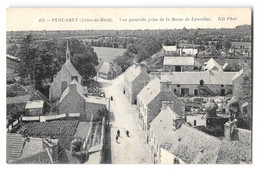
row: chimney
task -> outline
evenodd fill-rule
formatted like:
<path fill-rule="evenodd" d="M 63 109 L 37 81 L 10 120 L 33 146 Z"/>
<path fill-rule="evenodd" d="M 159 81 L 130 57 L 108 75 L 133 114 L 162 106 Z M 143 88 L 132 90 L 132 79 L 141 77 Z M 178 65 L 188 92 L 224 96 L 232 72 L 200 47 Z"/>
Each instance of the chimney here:
<path fill-rule="evenodd" d="M 170 82 L 160 82 L 160 90 L 163 91 L 170 91 L 170 84 L 169 86 Z"/>
<path fill-rule="evenodd" d="M 69 91 L 76 91 L 77 89 L 77 88 L 76 84 L 69 84 Z"/>
<path fill-rule="evenodd" d="M 236 128 L 236 124 L 237 120 L 235 119 L 236 120 L 226 122 L 224 125 L 224 138 L 229 141 L 231 141 L 233 138 L 232 139 L 234 130 Z"/>
<path fill-rule="evenodd" d="M 58 156 L 59 148 L 59 144 L 57 139 L 43 139 L 43 149 L 46 149 L 47 148 L 50 152 L 53 162 L 53 163 L 58 162 Z"/>

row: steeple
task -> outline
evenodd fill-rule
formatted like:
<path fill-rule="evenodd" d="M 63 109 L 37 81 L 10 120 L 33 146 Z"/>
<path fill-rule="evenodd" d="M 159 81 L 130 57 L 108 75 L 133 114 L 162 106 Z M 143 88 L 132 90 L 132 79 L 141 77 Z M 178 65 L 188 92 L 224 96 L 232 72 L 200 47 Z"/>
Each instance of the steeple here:
<path fill-rule="evenodd" d="M 68 44 L 69 44 L 69 39 L 67 42 L 66 55 L 66 61 L 70 61 L 71 60 L 70 56 L 70 52 Z"/>

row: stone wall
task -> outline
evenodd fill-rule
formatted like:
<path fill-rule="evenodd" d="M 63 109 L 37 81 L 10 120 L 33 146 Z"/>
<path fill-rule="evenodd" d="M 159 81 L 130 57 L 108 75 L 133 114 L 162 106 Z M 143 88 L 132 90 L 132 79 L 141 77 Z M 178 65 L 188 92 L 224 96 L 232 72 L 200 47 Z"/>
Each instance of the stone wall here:
<path fill-rule="evenodd" d="M 84 120 L 90 121 L 89 120 L 91 119 L 92 113 L 93 115 L 93 121 L 97 121 L 100 120 L 100 115 L 99 117 L 98 112 L 104 109 L 107 110 L 106 105 L 96 103 L 92 103 L 86 102 L 85 107 L 86 105 L 86 112 L 85 110 Z"/>
<path fill-rule="evenodd" d="M 70 116 L 69 115 L 69 113 L 80 113 L 80 120 L 86 120 L 85 107 L 85 99 L 80 96 L 76 91 L 71 91 L 70 89 L 70 91 L 64 98 L 58 106 L 59 110 L 59 114 L 66 114 L 66 117 Z"/>

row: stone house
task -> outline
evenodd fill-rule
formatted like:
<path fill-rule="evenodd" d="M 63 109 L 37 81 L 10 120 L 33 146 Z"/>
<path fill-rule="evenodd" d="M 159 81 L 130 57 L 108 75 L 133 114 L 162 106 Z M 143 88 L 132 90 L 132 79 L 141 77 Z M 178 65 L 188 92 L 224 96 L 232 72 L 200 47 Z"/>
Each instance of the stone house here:
<path fill-rule="evenodd" d="M 46 110 L 47 104 L 48 99 L 39 91 L 37 90 L 32 96 L 26 104 L 25 109 L 25 115 L 28 116 L 39 116 L 44 115 Z"/>
<path fill-rule="evenodd" d="M 158 156 L 158 154 L 160 150 L 158 141 L 159 143 L 161 139 L 161 138 L 156 139 L 159 136 L 155 136 L 159 133 L 164 130 L 167 130 L 164 128 L 170 128 L 169 131 L 177 129 L 185 120 L 185 104 L 180 101 L 170 101 L 172 102 L 167 101 L 163 101 L 161 110 L 159 114 L 153 120 L 150 125 L 149 134 L 150 138 L 149 139 L 149 144 L 153 159 L 154 164 L 159 162 Z"/>
<path fill-rule="evenodd" d="M 170 101 L 182 103 L 177 97 L 171 90 L 167 82 L 160 82 L 160 80 L 156 77 L 147 84 L 140 92 L 137 96 L 137 107 L 140 113 L 139 114 L 139 121 L 140 119 L 142 125 L 142 129 L 147 133 L 147 131 L 149 128 L 151 121 L 159 114 L 160 110 L 162 107 L 162 101 Z M 149 136 L 147 134 L 147 141 Z"/>
<path fill-rule="evenodd" d="M 170 87 L 173 92 L 178 96 L 190 96 L 211 95 L 217 95 L 224 96 L 232 93 L 233 88 L 232 79 L 232 77 L 238 72 L 226 72 L 210 71 L 207 71 L 203 72 L 166 72 L 159 74 L 154 75 L 157 76 L 161 79 L 162 82 L 169 82 Z"/>
<path fill-rule="evenodd" d="M 172 114 L 165 112 L 161 113 L 165 115 L 159 116 L 158 114 L 158 120 L 156 117 L 151 124 L 151 129 L 153 136 L 154 141 L 150 140 L 151 144 L 155 144 L 153 152 L 154 163 L 165 164 L 245 164 L 243 163 L 249 164 L 252 162 L 252 158 L 251 137 L 251 131 L 241 129 L 234 127 L 230 127 L 235 124 L 226 123 L 226 125 L 224 138 L 221 139 L 217 137 L 208 134 L 193 127 L 188 125 L 187 123 L 183 122 L 176 128 L 173 122 L 174 118 L 174 114 Z"/>
<path fill-rule="evenodd" d="M 60 99 L 61 96 L 63 92 L 74 79 L 78 81 L 81 85 L 82 81 L 82 77 L 81 76 L 71 62 L 70 52 L 67 43 L 66 56 L 66 61 L 61 68 L 61 69 L 56 75 L 53 79 L 53 81 L 50 86 L 49 95 L 49 100 L 52 102 L 57 100 Z"/>
<path fill-rule="evenodd" d="M 165 56 L 163 62 L 163 67 L 164 71 L 169 71 L 180 72 L 189 71 L 193 71 L 195 66 L 195 61 L 194 57 L 173 57 Z"/>
<path fill-rule="evenodd" d="M 80 113 L 80 120 L 85 121 L 90 121 L 93 114 L 93 119 L 94 121 L 99 120 L 105 115 L 100 115 L 101 113 L 106 114 L 107 112 L 107 99 L 105 98 L 90 96 L 86 96 L 86 94 L 83 86 L 82 86 L 75 80 L 73 80 L 70 84 L 64 91 L 60 99 L 58 106 L 59 110 L 59 114 L 66 114 L 68 117 L 69 113 Z"/>
<path fill-rule="evenodd" d="M 162 46 L 163 55 L 166 56 L 179 56 L 180 54 L 179 50 L 177 49 L 177 45 L 173 46 Z"/>
<path fill-rule="evenodd" d="M 85 111 L 86 110 L 85 101 L 86 95 L 85 97 L 80 89 L 80 86 L 76 86 L 78 85 L 75 83 L 76 80 L 69 84 L 69 85 L 63 92 L 58 104 L 59 114 L 66 114 L 66 117 L 69 117 L 69 113 L 80 113 L 80 118 L 81 120 L 85 120 L 86 116 Z"/>
<path fill-rule="evenodd" d="M 111 79 L 121 74 L 122 72 L 122 68 L 120 66 L 110 63 L 105 62 L 101 62 L 96 68 L 97 72 L 97 76 L 101 78 L 107 79 Z"/>
<path fill-rule="evenodd" d="M 125 88 L 124 86 L 125 93 L 128 99 L 130 100 L 131 104 L 136 104 L 137 102 L 137 95 L 150 80 L 150 76 L 147 74 L 145 66 L 138 64 L 134 64 L 128 68 L 125 72 L 124 74 L 125 78 L 124 83 Z"/>
<path fill-rule="evenodd" d="M 198 52 L 198 49 L 194 48 L 181 48 L 180 51 L 181 56 L 195 56 L 193 57 L 197 56 Z"/>

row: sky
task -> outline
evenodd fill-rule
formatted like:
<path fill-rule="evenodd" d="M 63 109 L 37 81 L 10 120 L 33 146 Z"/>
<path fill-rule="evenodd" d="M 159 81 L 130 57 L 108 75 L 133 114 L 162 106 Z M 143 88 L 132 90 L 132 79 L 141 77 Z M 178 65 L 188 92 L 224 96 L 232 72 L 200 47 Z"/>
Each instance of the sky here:
<path fill-rule="evenodd" d="M 8 8 L 6 11 L 6 30 L 11 31 L 47 30 L 89 30 L 93 29 L 106 30 L 114 30 L 127 29 L 131 30 L 140 29 L 177 29 L 185 27 L 188 28 L 233 28 L 238 25 L 251 24 L 251 8 Z"/>

